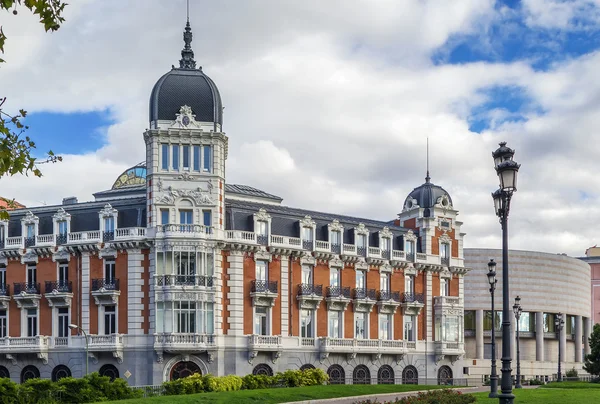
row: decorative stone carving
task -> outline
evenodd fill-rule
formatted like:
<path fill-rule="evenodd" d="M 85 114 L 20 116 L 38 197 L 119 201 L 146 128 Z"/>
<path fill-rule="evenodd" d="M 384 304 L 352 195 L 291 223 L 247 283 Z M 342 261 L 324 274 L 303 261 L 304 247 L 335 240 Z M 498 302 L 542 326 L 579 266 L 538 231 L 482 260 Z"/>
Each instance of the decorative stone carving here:
<path fill-rule="evenodd" d="M 329 352 L 321 352 L 319 361 L 320 361 L 321 364 L 323 364 L 326 358 L 327 359 L 329 356 Z"/>
<path fill-rule="evenodd" d="M 112 208 L 112 206 L 111 205 L 107 203 L 102 210 L 99 211 L 99 214 L 101 218 L 107 217 L 116 216 L 118 212 L 116 209 Z"/>
<path fill-rule="evenodd" d="M 418 202 L 415 198 L 409 197 L 405 202 L 403 209 L 403 213 L 404 212 L 414 209 L 418 209 L 420 206 L 419 207 Z"/>
<path fill-rule="evenodd" d="M 56 251 L 52 254 L 52 261 L 55 262 L 68 262 L 70 258 L 70 253 L 66 248 L 61 246 L 62 247 L 58 247 Z"/>
<path fill-rule="evenodd" d="M 393 269 L 393 268 L 389 263 L 385 263 L 379 267 L 380 274 L 381 273 L 391 273 Z"/>
<path fill-rule="evenodd" d="M 258 353 L 258 351 L 254 350 L 250 350 L 248 356 L 248 363 L 251 364 L 253 363 L 253 360 L 257 357 Z"/>
<path fill-rule="evenodd" d="M 328 224 L 328 230 L 331 231 L 337 231 L 341 232 L 343 231 L 343 227 L 340 223 L 338 219 L 335 219 L 331 222 L 333 223 Z"/>
<path fill-rule="evenodd" d="M 355 229 L 355 234 L 366 235 L 370 234 L 369 233 L 369 231 L 364 224 L 365 223 L 359 223 L 359 224 Z"/>
<path fill-rule="evenodd" d="M 37 264 L 39 258 L 36 252 L 32 249 L 28 249 L 25 254 L 24 253 L 21 257 L 21 264 Z"/>
<path fill-rule="evenodd" d="M 39 218 L 32 213 L 31 211 L 27 211 L 27 212 L 24 218 L 22 219 L 21 220 L 24 225 L 36 224 L 39 223 Z"/>
<path fill-rule="evenodd" d="M 99 258 L 116 258 L 117 256 L 117 251 L 112 244 L 105 244 L 103 248 L 100 250 L 98 254 Z"/>
<path fill-rule="evenodd" d="M 272 255 L 271 253 L 266 251 L 262 249 L 257 251 L 254 254 L 254 260 L 257 261 L 257 260 L 266 261 L 272 262 Z"/>
<path fill-rule="evenodd" d="M 275 364 L 280 357 L 281 357 L 282 353 L 281 351 L 274 351 L 272 354 L 272 363 Z"/>
<path fill-rule="evenodd" d="M 171 186 L 170 185 L 167 189 L 165 194 L 159 199 L 158 203 L 169 204 L 174 204 L 175 200 L 179 198 L 186 197 L 192 198 L 196 204 L 201 205 L 215 205 L 214 201 L 210 197 L 207 192 L 203 190 L 199 187 L 195 189 L 176 189 Z"/>
<path fill-rule="evenodd" d="M 271 218 L 271 217 L 264 208 L 260 208 L 258 212 L 254 214 L 254 217 L 255 221 L 264 221 L 268 222 Z"/>
<path fill-rule="evenodd" d="M 176 177 L 179 180 L 188 181 L 192 181 L 196 178 L 195 177 L 191 175 L 187 172 L 185 172 Z M 162 184 L 161 185 L 162 187 Z"/>
<path fill-rule="evenodd" d="M 315 257 L 314 257 L 308 253 L 302 254 L 300 261 L 302 265 L 316 265 L 316 261 Z"/>
<path fill-rule="evenodd" d="M 11 354 L 6 354 L 6 359 L 10 361 L 13 366 L 17 365 L 17 360 L 15 356 Z"/>
<path fill-rule="evenodd" d="M 413 230 L 411 229 L 410 228 L 404 236 L 404 239 L 407 241 L 415 241 L 417 240 L 417 236 L 415 235 Z"/>
<path fill-rule="evenodd" d="M 450 244 L 452 241 L 450 237 L 446 234 L 444 234 L 439 237 L 440 244 L 441 243 L 445 243 Z"/>
<path fill-rule="evenodd" d="M 332 268 L 332 267 L 339 268 L 343 268 L 344 266 L 344 262 L 337 256 L 330 260 L 329 261 L 329 267 Z"/>
<path fill-rule="evenodd" d="M 300 220 L 300 226 L 303 227 L 308 227 L 312 228 L 316 226 L 316 222 L 313 220 L 312 220 L 311 216 L 307 215 L 307 216 Z"/>
<path fill-rule="evenodd" d="M 355 269 L 358 270 L 369 271 L 369 265 L 364 258 L 360 258 L 354 265 Z"/>
<path fill-rule="evenodd" d="M 393 233 L 390 231 L 389 227 L 385 226 L 380 232 L 380 236 L 383 238 L 391 238 L 393 237 Z"/>
<path fill-rule="evenodd" d="M 186 105 L 181 106 L 178 114 L 176 114 L 176 119 L 171 128 L 199 129 L 201 130 L 201 126 L 195 119 L 196 115 L 192 111 L 191 107 Z"/>

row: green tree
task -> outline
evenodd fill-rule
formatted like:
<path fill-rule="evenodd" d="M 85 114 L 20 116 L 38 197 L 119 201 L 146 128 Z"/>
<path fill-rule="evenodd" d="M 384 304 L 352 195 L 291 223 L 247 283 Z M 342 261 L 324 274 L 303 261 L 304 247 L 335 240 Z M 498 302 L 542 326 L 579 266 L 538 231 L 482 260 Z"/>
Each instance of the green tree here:
<path fill-rule="evenodd" d="M 594 325 L 592 333 L 589 338 L 590 354 L 585 355 L 585 362 L 582 368 L 589 373 L 596 376 L 600 376 L 600 324 L 598 323 Z"/>
<path fill-rule="evenodd" d="M 31 156 L 36 144 L 28 137 L 23 134 L 29 128 L 22 124 L 21 120 L 26 117 L 26 111 L 21 109 L 18 114 L 12 115 L 5 112 L 2 108 L 7 98 L 0 96 L 0 178 L 6 175 L 23 174 L 27 175 L 31 173 L 39 178 L 42 174 L 37 165 L 43 163 L 62 161 L 62 158 L 49 151 L 44 158 L 38 159 Z M 64 20 L 62 16 L 66 4 L 59 0 L 0 0 L 0 11 L 10 12 L 14 15 L 18 14 L 18 8 L 25 7 L 38 16 L 46 31 L 57 31 Z M 7 37 L 0 25 L 0 54 L 4 54 L 4 47 Z M 9 218 L 4 208 L 0 207 L 0 220 Z M 13 202 L 4 199 L 10 208 Z M 6 62 L 1 57 L 0 63 Z"/>

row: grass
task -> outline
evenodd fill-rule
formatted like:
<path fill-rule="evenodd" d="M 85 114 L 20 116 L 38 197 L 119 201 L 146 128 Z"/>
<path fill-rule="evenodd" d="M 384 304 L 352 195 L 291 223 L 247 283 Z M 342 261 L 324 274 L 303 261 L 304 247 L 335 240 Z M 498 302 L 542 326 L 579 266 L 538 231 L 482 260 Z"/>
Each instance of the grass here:
<path fill-rule="evenodd" d="M 583 382 L 564 382 L 560 383 L 550 383 L 535 389 L 524 389 L 512 390 L 516 397 L 515 402 L 522 404 L 566 404 L 570 403 L 583 404 L 593 404 L 600 403 L 600 384 Z M 487 397 L 489 393 L 475 393 L 478 404 L 497 404 L 499 399 L 491 399 Z"/>
<path fill-rule="evenodd" d="M 111 402 L 117 404 L 137 404 L 170 403 L 185 404 L 200 403 L 223 404 L 246 404 L 250 403 L 271 404 L 305 400 L 325 399 L 330 398 L 390 393 L 399 393 L 440 388 L 444 386 L 406 385 L 330 385 L 328 386 L 315 386 L 291 388 L 282 388 L 251 390 L 244 390 L 232 392 L 210 393 L 204 393 L 189 395 L 154 397 L 139 399 L 134 399 Z"/>

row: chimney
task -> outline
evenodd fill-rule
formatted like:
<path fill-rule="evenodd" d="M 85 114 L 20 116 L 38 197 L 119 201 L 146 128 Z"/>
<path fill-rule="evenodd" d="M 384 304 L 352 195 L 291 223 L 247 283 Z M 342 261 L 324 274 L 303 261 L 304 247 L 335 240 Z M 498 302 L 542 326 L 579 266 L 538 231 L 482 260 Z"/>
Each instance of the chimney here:
<path fill-rule="evenodd" d="M 77 197 L 73 196 L 69 197 L 63 198 L 62 204 L 65 205 L 71 205 L 79 203 Z"/>

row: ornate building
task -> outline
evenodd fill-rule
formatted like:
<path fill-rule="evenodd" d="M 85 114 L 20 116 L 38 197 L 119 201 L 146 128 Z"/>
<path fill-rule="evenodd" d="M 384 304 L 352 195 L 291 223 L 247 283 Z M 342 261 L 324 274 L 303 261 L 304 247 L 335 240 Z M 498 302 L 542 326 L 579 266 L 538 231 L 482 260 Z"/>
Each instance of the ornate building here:
<path fill-rule="evenodd" d="M 188 21 L 180 65 L 159 78 L 150 96 L 150 128 L 144 133 L 146 160 L 123 173 L 109 190 L 96 193 L 94 202 L 79 203 L 73 197 L 64 200 L 62 205 L 13 210 L 9 222 L 0 222 L 0 374 L 18 381 L 32 377 L 59 378 L 67 375 L 82 376 L 89 361 L 89 371 L 127 379 L 131 385 L 148 385 L 198 372 L 216 374 L 270 374 L 281 370 L 317 367 L 324 369 L 335 383 L 413 383 L 425 378 L 442 379 L 462 377 L 463 331 L 463 255 L 461 225 L 449 194 L 429 181 L 411 191 L 397 219 L 385 222 L 285 207 L 281 198 L 248 186 L 227 184 L 225 171 L 229 140 L 223 131 L 222 103 L 216 84 L 196 65 L 191 47 L 192 34 Z"/>

